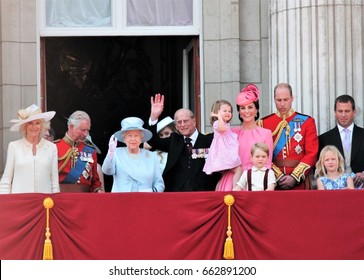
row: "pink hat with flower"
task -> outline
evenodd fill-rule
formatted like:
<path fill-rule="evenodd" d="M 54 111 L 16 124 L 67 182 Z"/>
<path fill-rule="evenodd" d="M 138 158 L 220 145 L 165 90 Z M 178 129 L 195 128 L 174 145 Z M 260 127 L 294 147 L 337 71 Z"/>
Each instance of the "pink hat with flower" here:
<path fill-rule="evenodd" d="M 246 105 L 259 100 L 260 93 L 259 90 L 256 85 L 252 84 L 248 84 L 239 94 L 236 98 L 236 104 L 240 106 L 246 106 Z"/>

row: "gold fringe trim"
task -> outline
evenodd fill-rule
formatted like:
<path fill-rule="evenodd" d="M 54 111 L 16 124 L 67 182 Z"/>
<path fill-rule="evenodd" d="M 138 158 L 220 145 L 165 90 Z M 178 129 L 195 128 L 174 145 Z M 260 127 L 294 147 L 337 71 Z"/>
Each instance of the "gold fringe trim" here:
<path fill-rule="evenodd" d="M 231 207 L 234 203 L 235 200 L 233 196 L 229 194 L 224 197 L 224 202 L 228 207 L 228 224 L 227 231 L 226 233 L 228 237 L 226 239 L 224 247 L 224 253 L 223 255 L 224 259 L 230 260 L 234 259 L 234 252 L 233 241 L 231 237 L 232 233 L 231 228 Z"/>
<path fill-rule="evenodd" d="M 307 164 L 302 162 L 300 162 L 298 166 L 295 168 L 291 174 L 291 176 L 295 178 L 297 182 L 300 182 L 301 179 L 305 179 L 305 172 L 311 167 Z"/>
<path fill-rule="evenodd" d="M 286 120 L 284 118 L 277 126 L 275 130 L 272 132 L 272 136 L 278 135 L 277 136 L 273 144 L 273 146 L 275 149 L 280 138 L 284 128 L 286 128 L 285 135 L 286 140 L 286 144 L 285 144 L 287 151 L 287 153 L 288 155 L 291 147 L 290 144 L 290 127 Z"/>
<path fill-rule="evenodd" d="M 276 182 L 277 181 L 282 177 L 285 175 L 280 169 L 278 166 L 273 163 L 272 164 L 271 169 L 273 170 L 276 178 Z"/>
<path fill-rule="evenodd" d="M 49 219 L 49 209 L 53 207 L 54 206 L 54 202 L 50 197 L 43 199 L 43 204 L 46 209 L 46 234 L 45 232 L 46 239 L 44 245 L 43 256 L 43 260 L 53 260 L 53 251 L 52 244 L 50 239 L 51 233 L 50 234 Z"/>
<path fill-rule="evenodd" d="M 58 158 L 58 161 L 64 160 L 63 164 L 60 167 L 58 171 L 60 173 L 61 173 L 71 158 L 73 154 L 73 149 L 71 148 L 69 148 L 67 152 L 61 157 Z"/>

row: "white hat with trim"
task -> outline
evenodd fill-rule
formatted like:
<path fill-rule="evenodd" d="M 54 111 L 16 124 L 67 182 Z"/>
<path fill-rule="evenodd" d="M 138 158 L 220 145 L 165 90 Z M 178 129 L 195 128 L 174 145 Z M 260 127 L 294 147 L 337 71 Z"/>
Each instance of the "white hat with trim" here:
<path fill-rule="evenodd" d="M 174 121 L 171 117 L 170 117 L 168 116 L 166 117 L 157 123 L 157 133 L 158 133 L 162 130 L 167 126 L 175 122 Z"/>
<path fill-rule="evenodd" d="M 18 119 L 14 119 L 10 120 L 11 123 L 15 123 L 10 127 L 10 131 L 19 131 L 20 126 L 28 122 L 30 122 L 34 120 L 43 119 L 47 122 L 51 120 L 54 116 L 57 113 L 54 111 L 42 112 L 40 108 L 37 105 L 33 104 L 32 105 L 28 107 L 25 109 L 21 109 L 17 112 L 18 116 Z"/>

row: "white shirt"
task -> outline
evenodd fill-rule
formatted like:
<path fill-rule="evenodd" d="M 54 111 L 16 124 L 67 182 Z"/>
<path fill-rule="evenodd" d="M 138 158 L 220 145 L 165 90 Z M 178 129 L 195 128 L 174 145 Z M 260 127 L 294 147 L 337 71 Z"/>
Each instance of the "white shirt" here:
<path fill-rule="evenodd" d="M 267 169 L 266 167 L 259 169 L 254 166 L 253 165 L 252 170 L 251 177 L 252 191 L 264 191 L 264 179 L 265 173 Z M 244 190 L 248 190 L 248 185 L 247 170 L 245 170 L 242 175 L 240 179 L 237 183 L 237 186 L 234 186 L 233 190 L 236 191 Z M 269 170 L 268 174 L 267 187 L 272 184 L 276 185 L 276 179 L 273 171 Z"/>
<path fill-rule="evenodd" d="M 191 141 L 192 146 L 194 146 L 198 136 L 198 131 L 196 128 L 194 132 L 191 136 L 188 137 L 192 140 Z M 184 139 L 186 138 L 185 136 Z"/>

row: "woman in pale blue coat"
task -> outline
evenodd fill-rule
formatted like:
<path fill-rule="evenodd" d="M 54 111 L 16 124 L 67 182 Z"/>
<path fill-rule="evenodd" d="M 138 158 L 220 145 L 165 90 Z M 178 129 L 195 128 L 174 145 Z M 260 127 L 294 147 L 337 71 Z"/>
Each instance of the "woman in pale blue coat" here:
<path fill-rule="evenodd" d="M 107 175 L 113 175 L 113 184 L 111 192 L 163 192 L 165 188 L 161 170 L 159 164 L 159 160 L 156 154 L 147 150 L 140 148 L 141 143 L 148 141 L 152 137 L 152 133 L 148 130 L 143 128 L 144 123 L 140 118 L 134 117 L 129 117 L 122 120 L 121 125 L 121 130 L 112 135 L 109 142 L 109 148 L 108 153 L 103 163 L 102 168 L 103 173 Z M 117 141 L 124 142 L 127 147 L 117 147 Z"/>

